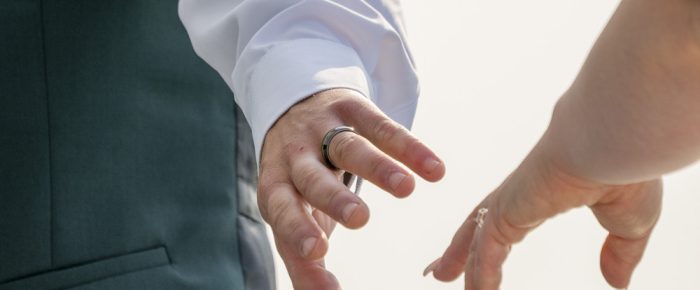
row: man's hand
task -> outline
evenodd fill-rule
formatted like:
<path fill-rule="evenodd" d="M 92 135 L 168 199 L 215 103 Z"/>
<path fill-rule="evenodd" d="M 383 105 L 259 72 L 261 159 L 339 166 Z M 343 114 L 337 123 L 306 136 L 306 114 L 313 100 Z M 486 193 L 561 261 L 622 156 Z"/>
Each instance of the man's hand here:
<path fill-rule="evenodd" d="M 432 271 L 435 278 L 444 281 L 452 281 L 465 272 L 465 290 L 498 290 L 502 277 L 502 266 L 513 244 L 522 240 L 528 233 L 549 218 L 573 208 L 587 206 L 591 209 L 599 222 L 609 233 L 601 251 L 600 264 L 603 275 L 610 285 L 617 288 L 627 288 L 634 269 L 640 261 L 654 226 L 660 214 L 662 197 L 662 185 L 660 180 L 656 180 L 625 185 L 605 185 L 570 175 L 536 147 L 521 165 L 493 192 L 478 205 L 459 229 L 444 254 L 426 269 L 425 275 Z M 479 226 L 478 210 L 482 208 L 489 209 Z"/>
<path fill-rule="evenodd" d="M 339 284 L 331 273 L 325 269 L 323 258 L 328 248 L 328 238 L 337 221 L 350 229 L 360 228 L 368 222 L 369 210 L 366 204 L 339 180 L 342 171 L 347 171 L 360 176 L 399 198 L 408 196 L 414 190 L 415 182 L 410 172 L 401 166 L 398 161 L 428 181 L 438 181 L 445 173 L 444 163 L 427 147 L 400 125 L 391 120 L 361 94 L 349 89 L 335 89 L 318 93 L 295 105 L 279 119 L 266 135 L 261 154 L 258 202 L 262 215 L 271 226 L 278 251 L 285 263 L 295 289 L 340 289 Z M 339 170 L 330 170 L 321 157 L 321 142 L 326 132 L 341 125 L 353 127 L 357 133 L 347 132 L 341 133 L 331 140 L 328 157 Z"/>

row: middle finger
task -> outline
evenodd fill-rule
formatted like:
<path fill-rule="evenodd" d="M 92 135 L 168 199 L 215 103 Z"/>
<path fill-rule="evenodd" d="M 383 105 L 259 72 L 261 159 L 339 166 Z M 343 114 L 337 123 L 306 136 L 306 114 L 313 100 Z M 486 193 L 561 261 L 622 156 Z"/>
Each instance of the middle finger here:
<path fill-rule="evenodd" d="M 366 139 L 358 134 L 350 132 L 344 132 L 335 136 L 331 142 L 329 148 L 329 157 L 335 166 L 358 175 L 364 178 L 397 197 L 406 197 L 412 192 L 415 186 L 415 182 L 413 176 L 406 170 L 390 157 L 378 149 Z"/>
<path fill-rule="evenodd" d="M 306 154 L 294 160 L 291 164 L 291 177 L 298 191 L 310 205 L 322 211 L 335 220 L 340 222 L 350 228 L 357 228 L 363 226 L 369 220 L 369 210 L 365 203 L 355 194 L 350 191 L 338 178 L 335 174 L 318 160 L 318 156 L 311 154 Z"/>

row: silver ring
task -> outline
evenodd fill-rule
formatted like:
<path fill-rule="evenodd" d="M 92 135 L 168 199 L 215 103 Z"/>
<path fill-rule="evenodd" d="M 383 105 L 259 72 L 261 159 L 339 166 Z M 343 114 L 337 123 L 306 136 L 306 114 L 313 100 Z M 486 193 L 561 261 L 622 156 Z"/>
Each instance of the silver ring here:
<path fill-rule="evenodd" d="M 481 228 L 482 228 L 485 221 L 486 214 L 488 213 L 488 208 L 480 208 L 477 213 L 477 215 L 475 219 L 474 220 L 478 227 Z"/>
<path fill-rule="evenodd" d="M 338 169 L 331 161 L 329 157 L 329 147 L 330 143 L 334 137 L 340 133 L 345 132 L 351 132 L 355 133 L 354 128 L 347 126 L 339 126 L 328 131 L 325 135 L 323 139 L 321 148 L 322 154 L 324 161 L 328 167 L 334 170 Z"/>

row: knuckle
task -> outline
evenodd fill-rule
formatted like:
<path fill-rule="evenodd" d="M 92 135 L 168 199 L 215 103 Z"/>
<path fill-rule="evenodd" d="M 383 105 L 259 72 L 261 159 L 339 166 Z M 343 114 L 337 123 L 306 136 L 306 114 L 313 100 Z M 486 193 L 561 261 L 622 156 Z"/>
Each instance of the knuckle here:
<path fill-rule="evenodd" d="M 300 193 L 305 196 L 309 196 L 313 190 L 313 186 L 322 182 L 324 173 L 320 171 L 313 168 L 308 167 L 306 168 L 302 168 L 296 173 L 299 177 L 299 185 Z"/>
<path fill-rule="evenodd" d="M 294 239 L 303 235 L 307 232 L 313 230 L 308 223 L 303 217 L 303 212 L 295 213 L 296 208 L 296 200 L 292 197 L 277 193 L 270 194 L 268 201 L 267 210 L 269 214 L 266 220 L 270 225 L 273 232 L 284 239 Z"/>
<path fill-rule="evenodd" d="M 409 136 L 409 139 L 405 142 L 406 146 L 402 146 L 402 148 L 399 154 L 400 158 L 407 159 L 413 154 L 414 158 L 421 155 L 425 155 L 425 145 L 419 140 L 413 136 Z"/>
<path fill-rule="evenodd" d="M 492 271 L 499 271 L 502 265 L 503 260 L 505 259 L 505 255 L 507 255 L 507 251 L 504 251 L 503 245 L 498 245 L 490 244 L 492 245 L 485 246 L 480 249 L 479 257 L 477 260 L 477 262 L 481 271 L 487 271 L 496 274 Z"/>
<path fill-rule="evenodd" d="M 284 226 L 280 228 L 277 228 L 282 230 L 282 236 L 291 237 L 289 238 L 302 236 L 307 227 L 306 228 L 306 223 L 301 219 L 288 219 L 283 222 Z"/>
<path fill-rule="evenodd" d="M 282 182 L 266 182 L 268 178 L 262 172 L 260 179 L 258 190 L 258 196 L 264 199 L 263 202 L 269 202 L 270 196 L 274 193 L 284 189 L 286 186 L 286 184 Z"/>
<path fill-rule="evenodd" d="M 268 208 L 269 206 L 271 193 L 274 192 L 275 188 L 277 188 L 281 185 L 278 183 L 272 183 L 264 182 L 268 179 L 261 173 L 259 185 L 257 191 L 257 199 L 262 217 L 268 222 L 270 222 L 269 217 L 270 219 L 270 212 Z"/>
<path fill-rule="evenodd" d="M 336 136 L 331 144 L 330 149 L 330 155 L 331 161 L 343 163 L 348 160 L 348 157 L 353 156 L 352 152 L 353 148 L 359 141 L 358 137 L 354 134 L 347 133 L 343 133 Z"/>
<path fill-rule="evenodd" d="M 342 206 L 341 200 L 346 196 L 347 190 L 344 188 L 337 188 L 333 190 L 328 194 L 324 195 L 324 203 L 327 207 L 335 209 L 332 211 L 336 214 L 338 210 L 339 211 Z M 343 214 L 341 212 L 341 214 L 339 216 Z"/>
<path fill-rule="evenodd" d="M 385 142 L 392 142 L 397 136 L 402 131 L 399 126 L 392 121 L 388 119 L 384 119 L 376 125 L 375 130 L 375 134 L 380 141 Z"/>
<path fill-rule="evenodd" d="M 509 220 L 507 216 L 501 215 L 494 223 L 495 233 L 493 233 L 493 238 L 500 243 L 504 245 L 512 244 L 520 242 L 524 237 L 526 233 L 531 229 L 517 226 Z"/>
<path fill-rule="evenodd" d="M 267 217 L 266 221 L 274 228 L 280 228 L 283 226 L 282 222 L 290 215 L 293 208 L 293 200 L 284 196 L 283 194 L 279 193 L 271 193 L 268 198 L 266 209 L 267 209 Z"/>
<path fill-rule="evenodd" d="M 333 209 L 340 207 L 340 201 L 345 195 L 347 191 L 345 187 L 334 184 L 322 183 L 324 173 L 316 170 L 304 170 L 305 172 L 298 173 L 303 176 L 300 182 L 300 191 L 303 196 L 307 198 L 308 202 L 318 208 L 325 210 L 331 210 L 333 213 Z"/>
<path fill-rule="evenodd" d="M 356 96 L 354 92 L 350 93 L 346 93 L 340 94 L 335 94 L 333 101 L 329 104 L 329 108 L 334 111 L 339 113 L 342 115 L 346 115 L 351 116 L 357 113 L 362 110 L 365 110 L 363 103 L 364 97 Z M 331 90 L 330 93 L 334 93 L 337 91 Z"/>
<path fill-rule="evenodd" d="M 653 229 L 653 224 L 652 226 L 645 224 L 635 224 L 631 226 L 630 227 L 629 233 L 630 234 L 626 235 L 633 239 L 640 239 L 648 237 Z"/>
<path fill-rule="evenodd" d="M 265 205 L 265 202 L 263 198 L 262 197 L 261 191 L 258 191 L 257 196 L 258 207 L 261 215 L 264 221 L 269 222 L 269 211 L 267 210 L 267 206 L 263 206 Z"/>
<path fill-rule="evenodd" d="M 393 162 L 389 159 L 378 156 L 374 156 L 368 161 L 370 168 L 370 173 L 374 180 L 383 180 L 383 178 L 386 174 L 389 168 L 393 167 Z"/>
<path fill-rule="evenodd" d="M 284 145 L 282 151 L 287 158 L 292 159 L 302 154 L 306 151 L 308 150 L 308 146 L 298 141 L 290 141 Z"/>
<path fill-rule="evenodd" d="M 259 196 L 264 196 L 275 188 L 280 186 L 280 182 L 274 182 L 276 175 L 272 170 L 265 170 L 268 168 L 263 168 L 260 173 L 258 180 L 258 190 Z"/>
<path fill-rule="evenodd" d="M 375 135 L 378 141 L 390 146 L 397 156 L 402 159 L 406 159 L 412 154 L 420 153 L 424 151 L 423 148 L 425 147 L 421 141 L 414 137 L 403 127 L 389 119 L 385 119 L 377 124 L 375 128 Z"/>

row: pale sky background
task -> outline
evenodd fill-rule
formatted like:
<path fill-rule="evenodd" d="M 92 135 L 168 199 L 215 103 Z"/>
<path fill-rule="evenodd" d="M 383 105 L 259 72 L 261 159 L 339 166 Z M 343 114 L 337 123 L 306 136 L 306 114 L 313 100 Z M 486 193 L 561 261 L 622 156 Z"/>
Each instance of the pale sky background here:
<path fill-rule="evenodd" d="M 326 266 L 336 274 L 345 290 L 391 290 L 462 289 L 462 279 L 446 284 L 420 275 L 425 266 L 441 254 L 459 225 L 476 204 L 508 175 L 527 153 L 547 126 L 554 103 L 573 80 L 593 43 L 619 2 L 608 0 L 541 0 L 537 1 L 495 0 L 403 0 L 411 48 L 418 65 L 422 91 L 413 131 L 447 162 L 447 176 L 436 185 L 419 180 L 415 193 L 407 199 L 397 200 L 367 183 L 361 195 L 373 212 L 369 224 L 361 230 L 348 230 L 338 226 L 332 238 Z M 579 209 L 549 221 L 514 248 L 506 264 L 502 290 L 582 290 L 611 289 L 600 274 L 598 261 L 599 251 L 606 234 L 587 209 Z M 651 289 L 700 290 L 700 166 L 695 165 L 667 177 L 663 213 L 645 256 L 634 277 L 630 289 L 636 290 Z M 277 257 L 279 290 L 293 289 L 283 265 Z"/>

